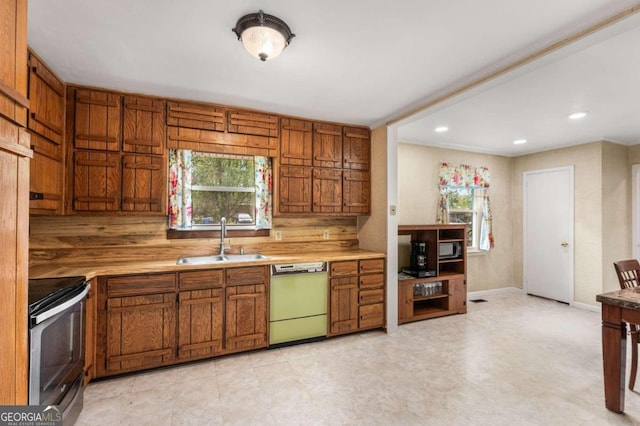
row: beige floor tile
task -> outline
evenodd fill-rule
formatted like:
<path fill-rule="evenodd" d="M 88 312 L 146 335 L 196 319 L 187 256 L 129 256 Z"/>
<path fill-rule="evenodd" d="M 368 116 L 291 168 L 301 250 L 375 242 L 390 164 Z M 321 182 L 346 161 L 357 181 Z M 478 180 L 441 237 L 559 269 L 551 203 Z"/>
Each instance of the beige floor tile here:
<path fill-rule="evenodd" d="M 559 425 L 640 425 L 640 393 L 626 391 L 626 414 L 618 415 L 605 409 L 602 380 L 600 314 L 542 299 L 518 294 L 499 294 L 487 297 L 488 303 L 469 304 L 468 314 L 406 324 L 392 335 L 377 331 L 348 335 L 308 344 L 234 355 L 136 375 L 91 383 L 85 391 L 85 407 L 77 425 L 253 425 Z"/>

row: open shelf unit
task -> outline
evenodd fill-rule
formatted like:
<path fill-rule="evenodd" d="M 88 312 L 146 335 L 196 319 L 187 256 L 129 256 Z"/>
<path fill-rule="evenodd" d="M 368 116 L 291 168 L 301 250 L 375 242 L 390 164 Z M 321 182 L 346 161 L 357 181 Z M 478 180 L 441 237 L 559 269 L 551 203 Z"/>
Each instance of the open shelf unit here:
<path fill-rule="evenodd" d="M 418 241 L 425 242 L 427 246 L 427 269 L 436 271 L 436 275 L 432 277 L 416 278 L 409 278 L 402 276 L 398 283 L 399 292 L 398 299 L 398 307 L 399 323 L 403 323 L 454 314 L 466 313 L 466 224 L 447 224 L 445 225 L 399 225 L 398 230 L 398 235 L 409 235 L 412 241 Z M 462 251 L 455 257 L 441 258 L 441 243 L 461 243 Z M 399 265 L 403 268 L 408 265 Z"/>

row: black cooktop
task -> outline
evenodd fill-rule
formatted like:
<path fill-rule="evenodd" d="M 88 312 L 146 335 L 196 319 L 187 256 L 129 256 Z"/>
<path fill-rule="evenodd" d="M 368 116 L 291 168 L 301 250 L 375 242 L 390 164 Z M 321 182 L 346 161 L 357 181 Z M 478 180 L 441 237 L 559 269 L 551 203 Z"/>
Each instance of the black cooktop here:
<path fill-rule="evenodd" d="M 36 279 L 29 279 L 28 288 L 28 295 L 29 313 L 32 314 L 36 311 L 40 311 L 57 304 L 74 296 L 82 291 L 86 284 L 86 277 L 82 276 L 75 276 L 71 277 L 52 278 Z"/>

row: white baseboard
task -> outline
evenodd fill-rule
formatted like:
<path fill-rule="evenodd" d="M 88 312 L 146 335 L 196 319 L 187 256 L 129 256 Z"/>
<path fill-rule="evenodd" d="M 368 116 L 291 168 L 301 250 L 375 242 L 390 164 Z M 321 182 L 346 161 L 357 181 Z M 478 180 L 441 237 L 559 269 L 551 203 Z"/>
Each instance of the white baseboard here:
<path fill-rule="evenodd" d="M 575 302 L 575 301 L 569 305 L 573 307 L 580 309 L 596 312 L 600 313 L 601 311 L 601 305 L 592 305 L 580 302 Z"/>
<path fill-rule="evenodd" d="M 467 293 L 467 300 L 471 300 L 499 294 L 523 294 L 523 290 L 519 288 L 513 287 L 506 287 L 502 288 L 496 289 L 471 292 Z"/>

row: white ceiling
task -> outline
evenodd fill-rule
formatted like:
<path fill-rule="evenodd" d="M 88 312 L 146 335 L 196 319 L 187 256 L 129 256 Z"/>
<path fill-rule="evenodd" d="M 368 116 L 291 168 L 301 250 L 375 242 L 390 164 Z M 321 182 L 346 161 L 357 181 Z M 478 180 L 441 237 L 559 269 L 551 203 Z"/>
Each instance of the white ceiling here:
<path fill-rule="evenodd" d="M 629 0 L 433 0 L 325 0 L 321 1 L 265 0 L 29 0 L 29 44 L 67 82 L 163 96 L 208 101 L 305 117 L 365 125 L 379 125 L 419 106 L 435 94 L 519 54 L 532 51 L 636 3 Z M 562 67 L 579 66 L 582 71 L 574 80 L 585 88 L 583 97 L 574 94 L 573 102 L 583 102 L 595 118 L 598 110 L 591 100 L 598 99 L 601 105 L 612 93 L 613 85 L 598 90 L 590 76 L 592 70 L 605 77 L 617 69 L 585 54 L 568 60 L 567 65 L 549 65 L 555 74 L 545 76 L 525 75 L 475 99 L 469 98 L 457 104 L 448 117 L 443 109 L 424 119 L 427 130 L 420 130 L 416 122 L 400 129 L 400 134 L 417 143 L 471 146 L 475 150 L 515 155 L 510 144 L 512 137 L 503 123 L 510 123 L 533 143 L 538 138 L 560 144 L 605 137 L 626 143 L 640 132 L 633 129 L 616 132 L 600 130 L 591 137 L 562 138 L 550 123 L 555 115 L 567 116 L 569 106 L 562 102 L 560 88 L 565 88 L 568 71 Z M 263 63 L 248 55 L 231 30 L 239 17 L 261 9 L 286 21 L 297 37 L 279 58 Z M 432 123 L 446 120 L 451 130 L 445 139 L 432 139 Z M 630 122 L 619 112 L 600 121 Z M 624 77 L 616 72 L 616 79 L 635 79 L 637 68 Z M 637 80 L 627 95 L 637 94 Z M 526 116 L 515 113 L 523 107 L 528 108 Z M 619 59 L 631 60 L 630 50 Z M 626 47 L 638 50 L 639 43 Z M 611 50 L 605 46 L 600 53 Z"/>

